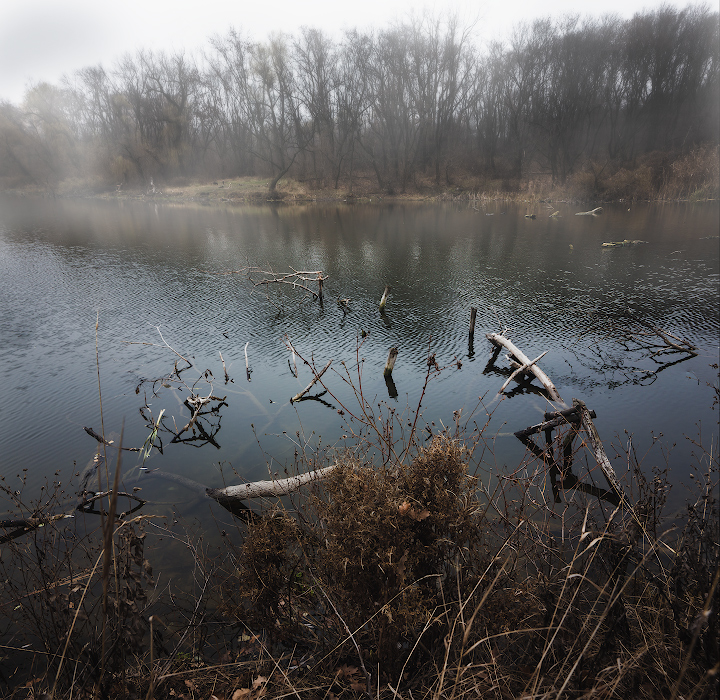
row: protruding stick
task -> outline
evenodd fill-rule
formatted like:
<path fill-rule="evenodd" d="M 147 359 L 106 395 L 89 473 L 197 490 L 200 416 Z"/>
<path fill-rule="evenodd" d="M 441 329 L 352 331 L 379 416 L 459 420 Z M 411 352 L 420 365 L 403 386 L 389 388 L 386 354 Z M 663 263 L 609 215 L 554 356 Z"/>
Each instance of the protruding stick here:
<path fill-rule="evenodd" d="M 621 503 L 624 498 L 624 493 L 611 464 L 605 452 L 602 442 L 585 403 L 577 399 L 573 399 L 573 406 L 577 408 L 580 415 L 583 427 L 590 441 L 595 458 L 603 473 L 610 487 L 616 494 Z"/>
<path fill-rule="evenodd" d="M 296 354 L 293 346 L 288 336 L 286 334 L 285 338 L 285 342 L 286 346 L 291 350 L 292 358 L 292 363 L 288 360 L 289 367 L 295 378 L 299 377 L 298 376 L 298 371 L 296 361 Z"/>
<path fill-rule="evenodd" d="M 527 371 L 539 361 L 549 351 L 545 351 L 540 355 L 536 358 L 530 362 L 522 365 L 513 372 L 508 378 L 501 388 L 498 393 L 502 393 L 505 389 L 516 376 Z"/>
<path fill-rule="evenodd" d="M 290 399 L 291 403 L 298 401 L 308 392 L 321 377 L 329 367 L 333 361 L 331 359 L 325 366 L 313 379 L 304 390 L 303 390 Z"/>
<path fill-rule="evenodd" d="M 471 307 L 470 321 L 469 332 L 469 337 L 471 343 L 473 341 L 474 335 L 476 319 L 477 312 L 477 308 Z"/>
<path fill-rule="evenodd" d="M 390 290 L 392 288 L 388 285 L 386 285 L 385 288 L 383 295 L 380 302 L 379 307 L 381 311 L 385 308 Z"/>
<path fill-rule="evenodd" d="M 224 360 L 221 352 L 219 350 L 219 355 L 221 360 L 224 372 L 225 378 L 225 383 L 228 383 L 229 379 L 230 379 L 228 374 Z"/>
<path fill-rule="evenodd" d="M 319 272 L 318 275 L 318 292 L 319 302 L 322 307 L 323 304 L 323 277 L 321 272 Z"/>
<path fill-rule="evenodd" d="M 248 354 L 247 350 L 249 343 L 249 341 L 245 343 L 244 350 L 246 366 L 246 373 L 248 381 L 250 381 L 250 374 L 249 365 Z"/>
<path fill-rule="evenodd" d="M 384 377 L 389 378 L 392 374 L 392 373 L 396 359 L 398 355 L 398 347 L 392 347 L 389 352 L 388 358 L 384 370 Z"/>

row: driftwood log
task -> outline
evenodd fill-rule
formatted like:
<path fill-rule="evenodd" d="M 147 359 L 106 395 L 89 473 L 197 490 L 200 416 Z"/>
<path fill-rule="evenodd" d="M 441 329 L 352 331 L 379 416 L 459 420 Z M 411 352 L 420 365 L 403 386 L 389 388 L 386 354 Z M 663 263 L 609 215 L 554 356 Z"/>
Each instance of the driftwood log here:
<path fill-rule="evenodd" d="M 296 476 L 283 479 L 258 481 L 215 489 L 211 488 L 205 489 L 205 493 L 215 500 L 226 500 L 230 499 L 241 500 L 264 497 L 269 497 L 286 495 L 297 490 L 303 486 L 325 478 L 331 474 L 340 465 L 337 464 Z"/>
<path fill-rule="evenodd" d="M 521 366 L 526 367 L 527 371 L 533 373 L 537 379 L 541 382 L 551 396 L 552 400 L 565 405 L 565 403 L 552 382 L 546 374 L 536 364 L 538 357 L 535 361 L 531 360 L 508 339 L 504 335 L 497 333 L 490 333 L 485 335 L 489 341 L 497 347 L 504 347 L 517 359 Z"/>
<path fill-rule="evenodd" d="M 635 240 L 625 239 L 622 241 L 606 242 L 602 243 L 602 247 L 608 248 L 609 247 L 628 247 L 635 246 L 648 243 L 648 241 L 640 240 Z"/>
<path fill-rule="evenodd" d="M 603 209 L 602 207 L 598 207 L 594 209 L 589 211 L 583 212 L 579 212 L 574 215 L 578 216 L 596 216 L 600 215 Z"/>
<path fill-rule="evenodd" d="M 188 489 L 200 498 L 211 498 L 234 515 L 244 517 L 248 511 L 248 507 L 243 501 L 255 498 L 266 498 L 284 496 L 296 491 L 306 485 L 322 480 L 331 474 L 339 465 L 335 464 L 328 467 L 312 471 L 298 476 L 274 480 L 264 480 L 219 488 L 209 488 L 189 478 L 160 470 L 147 471 L 140 479 L 152 477 L 174 482 Z"/>

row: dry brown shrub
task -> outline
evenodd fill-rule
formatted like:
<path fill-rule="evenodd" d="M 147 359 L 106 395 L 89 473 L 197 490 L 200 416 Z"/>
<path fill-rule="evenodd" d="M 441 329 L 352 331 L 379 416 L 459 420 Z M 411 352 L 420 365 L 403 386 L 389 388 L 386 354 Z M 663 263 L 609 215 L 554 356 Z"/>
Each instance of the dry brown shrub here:
<path fill-rule="evenodd" d="M 679 158 L 672 163 L 667 181 L 664 186 L 661 194 L 664 199 L 677 199 L 688 198 L 697 200 L 717 198 L 720 194 L 720 148 L 715 145 L 706 144 L 695 148 L 688 154 Z"/>
<path fill-rule="evenodd" d="M 597 180 L 593 172 L 584 171 L 572 175 L 567 184 L 567 189 L 571 192 L 573 197 L 582 200 L 588 200 L 601 194 L 597 190 Z"/>
<path fill-rule="evenodd" d="M 653 198 L 653 175 L 650 166 L 641 166 L 633 170 L 622 168 L 604 181 L 604 198 L 612 200 L 622 199 L 635 200 L 648 200 Z"/>
<path fill-rule="evenodd" d="M 449 605 L 442 592 L 449 579 L 452 588 L 456 587 L 456 577 L 461 576 L 465 588 L 482 561 L 482 530 L 477 513 L 474 478 L 469 475 L 462 447 L 449 437 L 439 435 L 408 464 L 394 469 L 377 469 L 348 457 L 319 490 L 302 506 L 302 517 L 296 518 L 274 510 L 250 524 L 240 552 L 238 578 L 239 592 L 246 605 L 234 609 L 249 626 L 271 621 L 269 632 L 279 638 L 294 628 L 301 618 L 300 609 L 325 612 L 330 626 L 349 627 L 371 659 L 380 660 L 390 669 L 405 656 L 419 631 Z M 431 644 L 433 635 L 431 631 L 425 635 Z"/>
<path fill-rule="evenodd" d="M 295 547 L 299 532 L 296 521 L 287 513 L 281 510 L 271 510 L 251 522 L 248 526 L 247 534 L 240 550 L 241 564 L 238 574 L 238 584 L 251 607 L 254 616 L 259 615 L 264 619 L 269 617 L 273 619 L 281 614 L 281 601 L 287 590 L 293 569 L 297 564 L 299 556 Z"/>

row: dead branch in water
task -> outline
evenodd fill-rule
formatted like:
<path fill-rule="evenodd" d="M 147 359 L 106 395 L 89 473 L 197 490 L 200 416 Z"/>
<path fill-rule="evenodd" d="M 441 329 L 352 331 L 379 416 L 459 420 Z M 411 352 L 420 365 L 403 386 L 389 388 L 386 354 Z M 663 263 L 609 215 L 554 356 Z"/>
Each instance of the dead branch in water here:
<path fill-rule="evenodd" d="M 502 393 L 513 379 L 518 375 L 522 373 L 524 374 L 530 371 L 533 366 L 541 359 L 546 355 L 548 351 L 544 351 L 544 352 L 533 360 L 526 364 L 521 365 L 513 371 L 501 388 L 498 393 Z"/>
<path fill-rule="evenodd" d="M 608 484 L 617 497 L 620 503 L 624 498 L 624 493 L 613 468 L 606 454 L 600 437 L 591 417 L 590 412 L 584 402 L 578 399 L 573 399 L 573 407 L 576 408 L 581 419 L 582 425 L 589 439 L 597 463 L 600 467 Z"/>
<path fill-rule="evenodd" d="M 548 391 L 553 400 L 562 404 L 564 403 L 553 383 L 549 378 L 536 364 L 542 355 L 532 361 L 507 338 L 504 335 L 496 333 L 490 333 L 485 336 L 494 346 L 506 348 L 518 361 L 521 366 L 517 372 L 518 374 L 524 371 L 532 372 Z M 503 389 L 508 385 L 506 381 Z"/>
<path fill-rule="evenodd" d="M 296 360 L 296 354 L 295 349 L 290 341 L 288 336 L 285 334 L 284 341 L 287 348 L 291 351 L 292 355 L 292 364 L 290 364 L 290 360 L 288 360 L 289 367 L 291 372 L 296 379 L 298 376 L 298 372 Z"/>
<path fill-rule="evenodd" d="M 163 336 L 160 330 L 160 326 L 155 326 L 162 341 L 163 341 L 163 345 L 159 345 L 154 343 L 145 342 L 129 341 L 123 341 L 124 343 L 129 344 L 135 344 L 152 346 L 157 347 L 165 347 L 169 349 L 185 362 L 191 367 L 193 366 L 193 363 L 179 353 L 171 346 L 167 342 Z"/>
<path fill-rule="evenodd" d="M 308 384 L 306 388 L 290 399 L 291 403 L 298 401 L 307 393 L 322 376 L 332 363 L 331 359 L 320 372 L 316 374 L 312 381 Z"/>
<path fill-rule="evenodd" d="M 581 419 L 579 415 L 577 406 L 562 411 L 545 413 L 545 421 L 528 427 L 513 434 L 520 440 L 540 432 L 570 423 L 579 424 Z M 589 412 L 591 418 L 596 418 L 595 410 Z"/>
<path fill-rule="evenodd" d="M 59 520 L 72 518 L 75 516 L 71 513 L 64 513 L 51 516 L 30 517 L 24 519 L 4 520 L 0 521 L 0 529 L 11 530 L 5 534 L 0 536 L 0 544 L 4 544 L 25 534 L 33 530 L 46 526 Z"/>
<path fill-rule="evenodd" d="M 189 422 L 181 429 L 175 435 L 172 442 L 179 442 L 181 436 L 195 425 L 203 407 L 212 401 L 218 401 L 222 405 L 225 401 L 226 397 L 216 397 L 211 392 L 208 396 L 204 397 L 194 394 L 187 398 L 184 403 L 190 409 L 192 414 Z"/>
<path fill-rule="evenodd" d="M 285 284 L 289 285 L 294 289 L 302 289 L 312 296 L 312 298 L 322 300 L 322 295 L 323 283 L 329 277 L 321 271 L 308 271 L 296 270 L 290 266 L 292 273 L 278 274 L 271 270 L 266 271 L 259 268 L 248 268 L 248 278 L 254 287 L 264 286 L 267 288 L 273 284 Z M 318 291 L 315 291 L 305 284 L 311 282 L 318 282 Z M 257 280 L 258 275 L 263 277 Z"/>
<path fill-rule="evenodd" d="M 683 353 L 687 353 L 691 356 L 698 356 L 697 347 L 692 344 L 688 341 L 672 334 L 646 321 L 634 319 L 637 324 L 641 326 L 641 329 L 623 329 L 622 333 L 627 340 L 632 341 L 641 346 L 652 351 L 650 356 L 654 358 L 659 355 L 677 352 Z M 661 345 L 649 341 L 654 338 L 658 338 L 664 343 Z"/>
<path fill-rule="evenodd" d="M 114 441 L 105 439 L 94 431 L 91 427 L 83 427 L 86 433 L 92 437 L 98 442 L 107 446 L 111 446 L 115 447 Z M 142 448 L 130 448 L 122 447 L 119 449 L 126 451 L 136 452 L 140 452 Z"/>
<path fill-rule="evenodd" d="M 593 217 L 599 216 L 602 212 L 603 208 L 602 207 L 598 207 L 594 209 L 589 211 L 583 212 L 579 212 L 574 215 L 578 216 L 595 216 Z"/>
<path fill-rule="evenodd" d="M 225 382 L 227 385 L 228 381 L 233 381 L 229 376 L 222 353 L 219 350 L 219 354 L 222 364 L 225 377 Z"/>

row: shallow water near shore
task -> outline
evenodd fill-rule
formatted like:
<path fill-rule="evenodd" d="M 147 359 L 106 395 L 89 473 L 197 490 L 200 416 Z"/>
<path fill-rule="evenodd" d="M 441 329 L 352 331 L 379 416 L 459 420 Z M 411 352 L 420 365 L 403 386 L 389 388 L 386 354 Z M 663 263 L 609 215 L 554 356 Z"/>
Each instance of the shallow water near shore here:
<path fill-rule="evenodd" d="M 207 419 L 216 431 L 212 440 L 171 444 L 163 431 L 163 455 L 154 451 L 144 466 L 182 475 L 208 486 L 262 479 L 291 463 L 298 447 L 342 445 L 347 428 L 339 411 L 353 406 L 352 392 L 333 371 L 362 359 L 363 394 L 374 405 L 381 401 L 398 410 L 418 405 L 430 351 L 444 370 L 430 382 L 423 400 L 423 418 L 437 430 L 454 423 L 455 410 L 483 425 L 486 406 L 494 411 L 488 434 L 496 435 L 493 458 L 484 469 L 519 464 L 525 450 L 512 433 L 538 421 L 551 407 L 543 396 L 525 392 L 501 400 L 496 394 L 506 377 L 486 367 L 492 351 L 484 333 L 503 329 L 531 359 L 548 350 L 540 364 L 567 403 L 578 397 L 597 413 L 596 424 L 610 454 L 613 441 L 627 442 L 627 430 L 642 455 L 659 435 L 665 450 L 654 449 L 644 468 L 669 466 L 677 505 L 692 468 L 691 447 L 684 436 L 717 440 L 717 411 L 711 407 L 718 360 L 719 209 L 717 204 L 608 204 L 600 217 L 574 216 L 581 208 L 568 205 L 453 204 L 339 205 L 216 208 L 129 202 L 1 200 L 0 205 L 0 344 L 2 350 L 3 430 L 0 439 L 0 472 L 8 485 L 27 469 L 23 496 L 36 497 L 46 480 L 66 480 L 90 461 L 97 445 L 82 427 L 101 431 L 95 337 L 96 321 L 104 427 L 117 438 L 124 421 L 124 445 L 139 447 L 150 433 L 139 411 L 147 401 L 153 417 L 163 408 L 170 425 L 182 426 L 190 419 L 183 392 L 157 384 L 154 396 L 149 381 L 168 375 L 178 357 L 163 342 L 194 363 L 182 376 L 188 385 L 209 369 L 207 388 L 227 403 Z M 683 354 L 649 358 L 649 351 L 627 351 L 616 335 L 631 314 L 695 344 L 699 355 L 669 366 Z M 323 307 L 296 289 L 252 287 L 245 269 L 250 265 L 277 272 L 320 269 L 328 276 Z M 208 507 L 180 486 L 148 480 L 143 497 L 183 514 L 201 517 Z M 292 372 L 286 335 L 301 356 L 321 367 L 333 360 L 323 401 L 289 402 L 313 375 L 299 360 L 297 379 Z M 381 372 L 391 346 L 400 349 L 393 376 L 398 397 L 391 397 Z M 478 308 L 474 345 L 468 347 L 469 308 Z M 384 315 L 377 308 L 385 283 L 393 287 Z M 603 248 L 603 241 L 646 240 L 635 246 Z M 126 472 L 138 465 L 136 454 L 123 458 Z M 221 352 L 233 382 L 224 384 Z M 246 376 L 245 343 L 251 372 Z M 337 299 L 351 299 L 345 311 Z"/>

